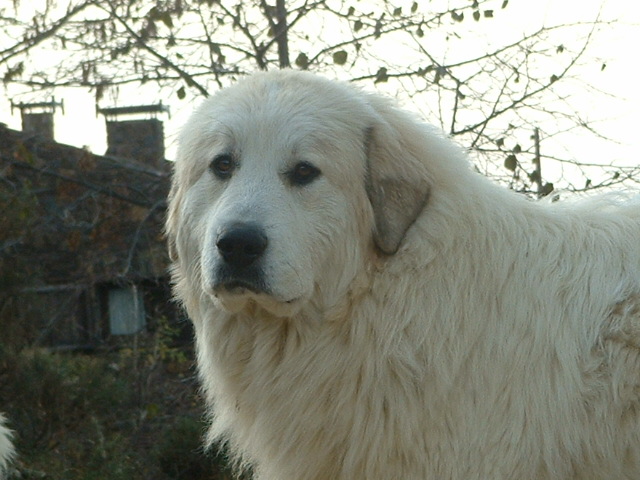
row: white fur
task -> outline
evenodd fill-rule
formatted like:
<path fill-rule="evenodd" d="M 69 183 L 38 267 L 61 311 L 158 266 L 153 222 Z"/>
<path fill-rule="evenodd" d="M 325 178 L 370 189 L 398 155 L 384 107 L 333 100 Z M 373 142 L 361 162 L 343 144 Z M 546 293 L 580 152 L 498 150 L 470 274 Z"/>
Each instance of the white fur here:
<path fill-rule="evenodd" d="M 195 324 L 199 369 L 211 411 L 210 441 L 221 441 L 262 480 L 587 479 L 640 479 L 640 205 L 604 199 L 552 204 L 532 202 L 473 173 L 460 149 L 425 125 L 379 97 L 310 74 L 284 71 L 255 75 L 205 101 L 185 127 L 175 170 L 167 229 L 174 258 L 175 291 Z M 264 259 L 269 294 L 215 289 L 211 273 L 220 261 L 214 238 L 222 223 L 248 219 L 265 227 L 270 241 Z M 320 168 L 322 175 L 306 187 L 290 186 L 282 174 L 301 158 Z M 210 160 L 223 151 L 234 151 L 239 165 L 231 180 L 220 181 L 208 170 Z M 430 191 L 423 206 L 420 191 Z"/>
<path fill-rule="evenodd" d="M 5 425 L 6 418 L 0 413 L 0 480 L 4 479 L 11 460 L 15 454 L 11 439 L 12 439 L 12 433 Z"/>

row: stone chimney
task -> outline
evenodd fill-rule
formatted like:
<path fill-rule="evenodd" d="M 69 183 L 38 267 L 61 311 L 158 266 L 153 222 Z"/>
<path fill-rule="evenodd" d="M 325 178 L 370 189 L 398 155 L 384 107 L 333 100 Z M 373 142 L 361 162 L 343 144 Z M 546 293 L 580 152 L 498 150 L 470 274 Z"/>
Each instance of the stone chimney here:
<path fill-rule="evenodd" d="M 163 122 L 155 117 L 159 113 L 169 111 L 162 103 L 155 105 L 146 105 L 126 107 L 102 108 L 97 111 L 105 116 L 107 133 L 107 147 L 106 155 L 132 159 L 154 166 L 161 167 L 165 159 Z M 145 115 L 148 117 L 126 120 L 122 120 L 122 116 L 133 116 Z"/>
<path fill-rule="evenodd" d="M 12 101 L 12 108 L 19 108 L 21 112 L 22 126 L 23 132 L 30 134 L 37 135 L 50 140 L 54 140 L 54 114 L 57 107 L 61 107 L 64 114 L 64 106 L 63 102 L 56 102 L 53 97 L 50 102 L 23 103 L 15 104 Z"/>

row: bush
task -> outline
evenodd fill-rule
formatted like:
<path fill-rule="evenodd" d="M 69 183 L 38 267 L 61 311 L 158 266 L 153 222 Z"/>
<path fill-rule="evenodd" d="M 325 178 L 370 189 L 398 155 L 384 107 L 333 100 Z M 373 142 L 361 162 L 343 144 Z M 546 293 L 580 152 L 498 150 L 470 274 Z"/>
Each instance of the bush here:
<path fill-rule="evenodd" d="M 156 455 L 163 472 L 175 480 L 197 480 L 232 479 L 229 469 L 224 468 L 225 459 L 221 456 L 209 452 L 205 452 L 202 447 L 203 423 L 191 417 L 183 417 L 178 419 L 176 423 L 169 428 L 156 450 Z M 219 473 L 213 476 L 213 472 Z"/>
<path fill-rule="evenodd" d="M 177 369 L 177 353 L 162 360 L 155 356 L 150 362 L 147 345 L 141 344 L 137 349 L 93 355 L 57 354 L 34 349 L 13 353 L 0 343 L 0 411 L 5 411 L 16 434 L 16 445 L 24 478 L 41 478 L 49 480 L 182 480 L 219 480 L 232 478 L 221 465 L 224 459 L 203 452 L 201 444 L 204 425 L 199 419 L 202 415 L 202 404 L 191 365 L 191 351 L 183 350 L 184 364 Z"/>
<path fill-rule="evenodd" d="M 11 400 L 9 407 L 14 417 L 14 422 L 21 424 L 20 440 L 23 448 L 30 450 L 39 448 L 45 444 L 49 444 L 56 436 L 90 418 L 98 416 L 105 420 L 117 418 L 117 412 L 129 403 L 132 397 L 130 387 L 124 379 L 118 377 L 108 363 L 99 358 L 83 356 L 71 356 L 51 354 L 37 350 L 20 352 L 5 362 L 11 366 L 6 371 L 7 381 L 2 396 Z"/>

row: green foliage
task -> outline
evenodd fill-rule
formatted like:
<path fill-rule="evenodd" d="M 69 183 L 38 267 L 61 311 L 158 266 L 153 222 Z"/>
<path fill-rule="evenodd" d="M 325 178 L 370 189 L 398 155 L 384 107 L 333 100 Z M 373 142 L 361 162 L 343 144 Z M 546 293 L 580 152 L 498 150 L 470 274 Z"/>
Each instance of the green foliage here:
<path fill-rule="evenodd" d="M 5 85 L 11 82 L 16 79 L 20 78 L 24 71 L 24 62 L 20 62 L 8 67 L 3 77 L 3 82 Z"/>
<path fill-rule="evenodd" d="M 201 446 L 205 426 L 202 419 L 201 401 L 191 367 L 193 360 L 189 351 L 170 344 L 176 339 L 176 329 L 160 320 L 156 333 L 128 341 L 139 344 L 138 348 L 123 348 L 119 351 L 95 355 L 59 354 L 33 349 L 16 352 L 0 341 L 0 411 L 6 412 L 16 433 L 16 443 L 24 478 L 44 478 L 52 480 L 180 480 L 214 480 L 231 479 L 224 457 L 204 453 Z"/>
<path fill-rule="evenodd" d="M 385 67 L 380 67 L 376 75 L 375 83 L 383 82 L 387 82 L 389 77 L 388 76 L 387 68 Z"/>
<path fill-rule="evenodd" d="M 28 350 L 12 355 L 7 353 L 3 363 L 6 367 L 6 383 L 3 390 L 8 390 L 3 397 L 11 399 L 12 417 L 13 421 L 20 425 L 20 439 L 22 447 L 29 451 L 33 451 L 48 445 L 59 436 L 67 425 L 73 425 L 79 419 L 85 419 L 100 413 L 99 409 L 109 406 L 102 414 L 107 413 L 112 421 L 121 409 L 133 398 L 124 378 L 119 378 L 107 363 L 98 358 L 90 357 L 56 355 L 37 350 Z"/>
<path fill-rule="evenodd" d="M 546 196 L 553 192 L 554 190 L 554 184 L 550 182 L 545 182 L 547 183 L 544 183 L 540 192 L 539 193 L 540 196 Z"/>
<path fill-rule="evenodd" d="M 507 170 L 511 171 L 515 171 L 518 165 L 517 157 L 513 154 L 507 156 L 504 162 L 504 166 Z"/>
<path fill-rule="evenodd" d="M 132 363 L 137 368 L 145 369 L 143 368 L 154 369 L 159 365 L 164 363 L 169 364 L 177 364 L 179 369 L 190 361 L 182 347 L 175 342 L 181 336 L 181 324 L 171 323 L 167 317 L 162 316 L 154 320 L 153 332 L 148 336 L 141 337 L 145 341 L 133 341 L 130 345 L 124 346 L 121 351 L 121 359 Z"/>
<path fill-rule="evenodd" d="M 38 277 L 39 266 L 25 260 L 21 261 L 10 253 L 13 247 L 21 244 L 31 234 L 34 227 L 37 223 L 41 210 L 36 196 L 33 191 L 32 185 L 27 181 L 22 184 L 12 184 L 9 179 L 5 179 L 0 185 L 0 211 L 2 211 L 2 227 L 0 231 L 0 244 L 3 248 L 0 252 L 0 290 L 5 291 L 22 283 L 25 278 L 33 279 Z M 24 162 L 32 162 L 32 155 L 28 150 L 21 148 L 16 153 Z"/>
<path fill-rule="evenodd" d="M 212 452 L 208 453 L 203 452 L 202 442 L 203 428 L 201 421 L 187 416 L 179 418 L 167 431 L 165 435 L 157 446 L 154 453 L 163 472 L 173 479 L 178 480 L 188 480 L 212 478 L 210 473 L 220 469 L 219 465 L 225 463 L 225 458 Z M 221 468 L 218 479 L 232 479 L 230 468 Z"/>
<path fill-rule="evenodd" d="M 306 54 L 301 52 L 296 58 L 295 63 L 296 66 L 303 70 L 307 69 L 309 65 L 309 59 Z"/>
<path fill-rule="evenodd" d="M 346 62 L 348 57 L 348 53 L 347 52 L 343 50 L 339 50 L 339 51 L 334 52 L 332 56 L 334 63 L 338 65 L 344 65 Z"/>

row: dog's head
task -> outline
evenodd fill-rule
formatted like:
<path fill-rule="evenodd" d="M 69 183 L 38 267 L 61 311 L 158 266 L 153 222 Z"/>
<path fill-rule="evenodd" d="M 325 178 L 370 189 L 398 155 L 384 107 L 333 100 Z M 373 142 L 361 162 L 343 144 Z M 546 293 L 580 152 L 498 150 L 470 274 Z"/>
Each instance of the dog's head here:
<path fill-rule="evenodd" d="M 190 306 L 189 296 L 211 299 L 223 309 L 234 312 L 255 303 L 276 315 L 289 315 L 310 302 L 323 309 L 338 301 L 366 266 L 371 255 L 393 255 L 427 200 L 430 180 L 420 157 L 424 153 L 419 129 L 414 122 L 382 100 L 346 85 L 301 72 L 282 71 L 254 75 L 206 100 L 194 114 L 182 132 L 171 194 L 167 230 L 176 272 L 178 296 Z"/>

